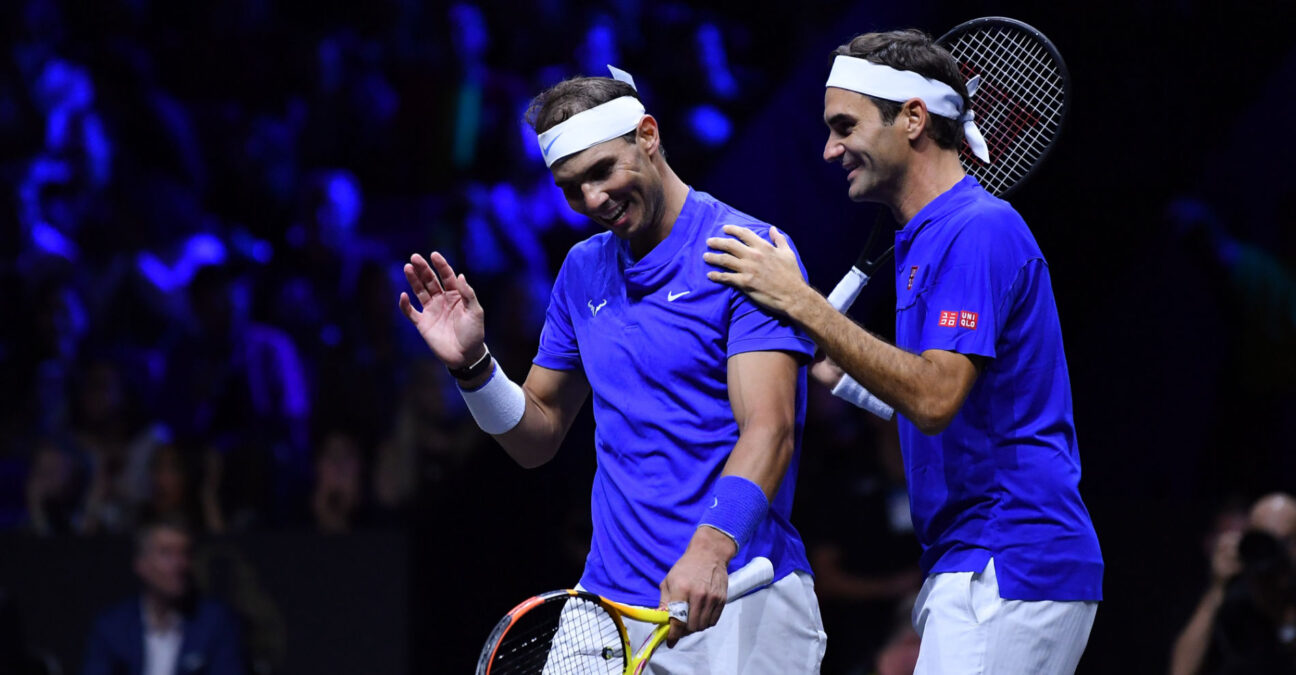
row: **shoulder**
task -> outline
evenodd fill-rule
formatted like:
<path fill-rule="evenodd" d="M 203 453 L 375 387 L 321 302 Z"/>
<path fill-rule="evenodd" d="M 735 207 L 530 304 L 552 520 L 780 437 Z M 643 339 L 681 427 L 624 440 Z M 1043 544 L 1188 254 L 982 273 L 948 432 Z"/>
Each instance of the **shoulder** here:
<path fill-rule="evenodd" d="M 770 241 L 770 224 L 743 212 L 705 193 L 697 192 L 697 194 L 704 202 L 708 217 L 703 220 L 699 229 L 700 238 L 704 239 L 708 237 L 730 237 L 721 230 L 726 225 L 737 225 L 751 230 L 763 239 Z M 779 230 L 790 239 L 785 231 Z"/>
<path fill-rule="evenodd" d="M 560 277 L 565 277 L 573 274 L 580 275 L 586 270 L 593 269 L 599 269 L 603 267 L 606 256 L 615 254 L 616 241 L 610 232 L 601 232 L 573 245 L 565 257 L 560 270 Z"/>
<path fill-rule="evenodd" d="M 216 625 L 225 624 L 232 624 L 238 622 L 232 609 L 222 601 L 212 598 L 205 597 L 198 600 L 194 609 L 194 621 Z"/>
<path fill-rule="evenodd" d="M 964 198 L 958 208 L 951 212 L 944 227 L 952 246 L 975 251 L 1000 259 L 1012 259 L 1023 263 L 1026 259 L 1042 257 L 1038 244 L 1022 216 L 1011 204 L 990 194 L 978 187 Z"/>
<path fill-rule="evenodd" d="M 121 623 L 125 620 L 140 617 L 141 610 L 140 599 L 133 597 L 129 599 L 121 601 L 108 607 L 101 612 L 98 617 L 98 622 L 104 622 Z"/>

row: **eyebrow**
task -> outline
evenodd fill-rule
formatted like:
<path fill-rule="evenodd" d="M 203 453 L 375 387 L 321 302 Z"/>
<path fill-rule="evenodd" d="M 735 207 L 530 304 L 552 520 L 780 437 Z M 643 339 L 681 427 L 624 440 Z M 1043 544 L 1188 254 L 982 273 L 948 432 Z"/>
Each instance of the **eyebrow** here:
<path fill-rule="evenodd" d="M 561 181 L 555 181 L 556 185 L 561 188 L 565 188 L 571 185 L 576 185 L 583 184 L 589 176 L 602 172 L 606 172 L 616 161 L 616 157 L 605 157 L 588 167 L 581 173 L 573 178 Z"/>
<path fill-rule="evenodd" d="M 857 120 L 853 116 L 846 113 L 838 113 L 825 121 L 826 125 L 830 127 L 847 126 L 854 124 Z"/>

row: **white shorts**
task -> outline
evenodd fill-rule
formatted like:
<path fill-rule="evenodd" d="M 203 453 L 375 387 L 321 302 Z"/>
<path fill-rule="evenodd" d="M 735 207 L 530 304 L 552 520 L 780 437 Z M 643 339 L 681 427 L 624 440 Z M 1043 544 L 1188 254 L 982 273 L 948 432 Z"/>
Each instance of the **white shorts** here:
<path fill-rule="evenodd" d="M 942 573 L 929 576 L 923 584 L 914 606 L 913 624 L 922 639 L 915 675 L 953 674 L 958 675 L 1049 675 L 1074 673 L 1086 645 L 1096 612 L 1098 602 L 1073 602 L 1005 600 L 1000 597 L 993 558 L 983 572 Z"/>
<path fill-rule="evenodd" d="M 725 606 L 717 624 L 710 628 L 684 637 L 671 649 L 662 644 L 648 663 L 647 673 L 654 675 L 795 675 L 819 672 L 826 646 L 826 638 L 811 577 L 802 571 L 784 577 L 769 587 L 739 599 Z M 653 625 L 627 619 L 626 624 L 631 649 L 637 649 L 652 631 Z"/>

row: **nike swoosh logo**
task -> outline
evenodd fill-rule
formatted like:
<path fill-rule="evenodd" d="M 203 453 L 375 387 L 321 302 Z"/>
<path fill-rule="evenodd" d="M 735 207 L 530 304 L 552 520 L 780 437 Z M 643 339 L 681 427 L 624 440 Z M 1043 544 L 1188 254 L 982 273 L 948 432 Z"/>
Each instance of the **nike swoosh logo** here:
<path fill-rule="evenodd" d="M 668 301 L 672 302 L 679 298 L 692 292 L 690 291 L 682 291 L 684 292 L 672 293 L 668 293 Z"/>
<path fill-rule="evenodd" d="M 713 503 L 710 508 L 716 508 L 718 504 L 718 497 L 713 497 Z"/>
<path fill-rule="evenodd" d="M 561 137 L 562 133 L 558 134 L 558 136 L 555 136 L 544 149 L 542 154 L 546 157 L 548 157 L 550 151 L 557 140 Z"/>

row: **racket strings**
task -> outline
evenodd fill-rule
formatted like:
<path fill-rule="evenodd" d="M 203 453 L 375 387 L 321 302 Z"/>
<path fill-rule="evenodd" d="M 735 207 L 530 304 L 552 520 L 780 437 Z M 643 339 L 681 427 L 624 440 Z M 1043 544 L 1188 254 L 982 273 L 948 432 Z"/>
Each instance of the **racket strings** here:
<path fill-rule="evenodd" d="M 982 83 L 972 102 L 978 124 L 991 150 L 991 163 L 987 165 L 974 158 L 966 145 L 961 153 L 965 169 L 993 194 L 1002 194 L 1019 182 L 1041 158 L 1059 132 L 1065 101 L 1065 87 L 1061 70 L 1053 55 L 1032 36 L 1024 32 L 997 27 L 990 30 L 972 31 L 959 35 L 947 46 L 966 77 L 981 75 Z"/>
<path fill-rule="evenodd" d="M 540 604 L 515 619 L 513 624 L 500 638 L 487 672 L 491 675 L 564 675 L 619 674 L 623 672 L 626 660 L 620 631 L 614 619 L 598 602 L 582 597 L 564 597 Z"/>

